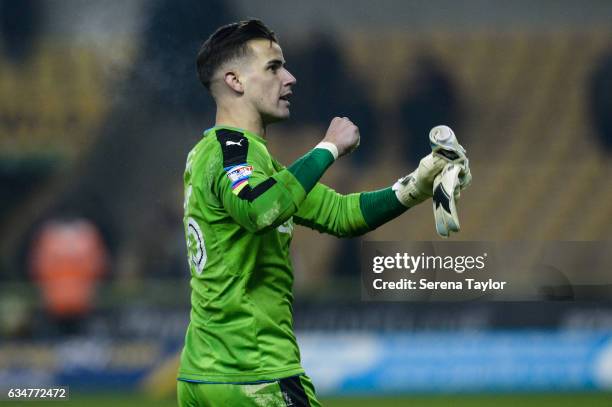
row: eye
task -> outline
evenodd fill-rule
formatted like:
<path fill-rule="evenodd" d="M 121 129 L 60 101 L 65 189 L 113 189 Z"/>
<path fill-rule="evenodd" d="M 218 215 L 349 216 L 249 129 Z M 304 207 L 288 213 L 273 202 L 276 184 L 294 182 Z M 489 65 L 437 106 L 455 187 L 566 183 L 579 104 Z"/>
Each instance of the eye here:
<path fill-rule="evenodd" d="M 267 70 L 270 70 L 275 74 L 282 68 L 284 64 L 283 65 L 282 61 L 270 61 L 267 67 Z"/>

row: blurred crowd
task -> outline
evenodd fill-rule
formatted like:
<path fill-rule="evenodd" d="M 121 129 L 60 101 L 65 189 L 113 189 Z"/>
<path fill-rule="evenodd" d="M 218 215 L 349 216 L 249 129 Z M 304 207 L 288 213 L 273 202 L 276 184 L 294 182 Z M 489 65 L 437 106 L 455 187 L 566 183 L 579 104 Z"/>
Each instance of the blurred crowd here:
<path fill-rule="evenodd" d="M 45 310 L 67 332 L 74 331 L 80 319 L 90 313 L 97 285 L 117 281 L 125 285 L 151 278 L 184 283 L 188 277 L 182 221 L 182 175 L 186 155 L 205 129 L 213 125 L 214 105 L 195 75 L 195 56 L 200 43 L 218 26 L 244 17 L 228 1 L 181 1 L 159 0 L 142 7 L 139 36 L 122 41 L 108 40 L 107 48 L 118 47 L 128 63 L 115 73 L 109 55 L 80 42 L 46 32 L 53 2 L 0 0 L 0 291 L 7 291 L 15 281 L 35 285 Z M 541 128 L 559 131 L 548 123 L 561 121 L 570 135 L 560 141 L 585 161 L 585 176 L 575 182 L 592 184 L 593 172 L 610 171 L 609 165 L 600 163 L 608 159 L 612 146 L 612 48 L 607 33 L 564 35 L 570 44 L 551 65 L 542 66 L 546 74 L 565 78 L 567 58 L 585 43 L 595 43 L 579 64 L 585 72 L 579 83 L 541 83 L 541 95 L 523 87 L 521 75 L 540 69 L 523 59 L 554 44 L 539 43 L 539 33 L 532 44 L 528 33 L 499 42 L 530 50 L 509 52 L 511 61 L 496 60 L 489 65 L 488 56 L 500 53 L 478 38 L 467 41 L 463 50 L 457 38 L 411 37 L 410 31 L 395 35 L 396 45 L 384 43 L 380 33 L 343 39 L 314 26 L 303 41 L 283 41 L 283 32 L 278 33 L 290 71 L 298 78 L 290 121 L 270 130 L 271 150 L 287 164 L 314 145 L 334 115 L 348 116 L 358 124 L 362 135 L 361 147 L 325 180 L 342 193 L 384 187 L 412 168 L 430 149 L 426 135 L 431 127 L 443 123 L 453 127 L 472 156 L 475 190 L 471 198 L 483 205 L 501 188 L 493 176 L 485 177 L 483 169 L 498 170 L 501 181 L 510 168 L 523 164 L 522 160 L 503 165 L 505 155 L 519 148 L 539 131 L 534 147 L 555 157 L 547 171 L 553 172 L 570 154 L 555 150 L 555 135 L 539 133 Z M 314 241 L 314 232 L 296 237 L 295 260 L 298 286 L 311 287 L 334 278 L 357 278 L 359 239 Z M 386 228 L 373 238 L 434 238 L 431 221 L 407 221 Z M 538 238 L 597 239 L 604 236 L 596 222 L 580 236 L 571 236 L 570 225 L 554 223 L 571 211 L 562 207 Z M 508 239 L 524 237 L 509 225 L 498 235 L 486 222 L 466 232 L 469 239 Z M 529 117 L 529 108 L 574 91 L 579 103 Z M 482 117 L 495 101 L 516 104 L 513 111 L 504 110 L 502 122 Z M 531 228 L 538 209 L 528 206 L 513 217 Z M 609 193 L 602 195 L 603 203 L 592 208 L 605 221 L 612 205 Z M 467 55 L 459 73 L 448 61 L 453 52 Z M 465 212 L 465 224 L 487 214 L 475 206 Z M 542 201 L 538 187 L 548 181 L 544 177 L 532 189 L 534 203 Z M 322 259 L 308 258 L 317 245 L 324 245 Z M 479 83 L 493 77 L 499 90 Z M 525 99 L 503 100 L 523 93 Z M 594 160 L 601 164 L 593 169 L 586 165 Z M 398 56 L 388 51 L 397 50 L 406 53 Z"/>

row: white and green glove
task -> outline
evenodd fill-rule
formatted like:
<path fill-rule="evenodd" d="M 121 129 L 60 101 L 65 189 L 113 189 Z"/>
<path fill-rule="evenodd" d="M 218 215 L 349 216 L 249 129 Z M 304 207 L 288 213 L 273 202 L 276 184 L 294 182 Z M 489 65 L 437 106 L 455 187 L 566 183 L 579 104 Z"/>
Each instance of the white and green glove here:
<path fill-rule="evenodd" d="M 433 185 L 435 177 L 442 171 L 447 163 L 445 159 L 438 155 L 431 153 L 420 161 L 418 168 L 411 173 L 398 180 L 392 187 L 399 201 L 405 206 L 409 208 L 418 204 L 433 196 Z"/>
<path fill-rule="evenodd" d="M 456 202 L 460 195 L 460 191 L 466 188 L 470 185 L 472 178 L 465 149 L 459 144 L 453 131 L 448 126 L 435 126 L 430 132 L 429 136 L 433 155 L 442 158 L 445 162 L 443 170 L 435 176 L 433 184 L 433 209 L 437 234 L 443 237 L 448 237 L 452 232 L 457 233 L 460 229 L 460 225 L 457 211 Z"/>

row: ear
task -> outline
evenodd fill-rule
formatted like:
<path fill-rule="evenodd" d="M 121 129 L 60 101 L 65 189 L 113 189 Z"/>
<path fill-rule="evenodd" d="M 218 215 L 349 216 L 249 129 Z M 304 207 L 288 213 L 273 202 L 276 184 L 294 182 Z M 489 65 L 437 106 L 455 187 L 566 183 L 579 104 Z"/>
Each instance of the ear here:
<path fill-rule="evenodd" d="M 244 93 L 244 88 L 238 76 L 235 72 L 231 71 L 229 71 L 225 73 L 224 77 L 224 81 L 227 86 L 234 91 L 241 94 Z"/>

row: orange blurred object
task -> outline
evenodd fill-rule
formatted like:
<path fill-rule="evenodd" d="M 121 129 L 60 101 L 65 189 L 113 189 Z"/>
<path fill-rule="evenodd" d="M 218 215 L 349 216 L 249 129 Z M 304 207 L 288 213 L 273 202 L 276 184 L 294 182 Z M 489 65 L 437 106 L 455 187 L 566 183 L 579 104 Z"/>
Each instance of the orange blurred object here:
<path fill-rule="evenodd" d="M 31 263 L 32 273 L 40 287 L 47 310 L 54 316 L 58 318 L 72 318 L 85 315 L 91 310 L 96 283 L 106 271 L 107 260 L 107 251 L 100 233 L 93 223 L 85 219 L 76 219 L 72 220 L 55 220 L 49 221 L 43 225 L 33 244 L 31 254 Z"/>

